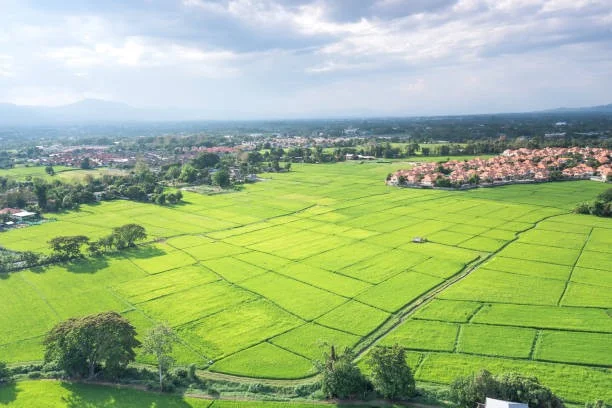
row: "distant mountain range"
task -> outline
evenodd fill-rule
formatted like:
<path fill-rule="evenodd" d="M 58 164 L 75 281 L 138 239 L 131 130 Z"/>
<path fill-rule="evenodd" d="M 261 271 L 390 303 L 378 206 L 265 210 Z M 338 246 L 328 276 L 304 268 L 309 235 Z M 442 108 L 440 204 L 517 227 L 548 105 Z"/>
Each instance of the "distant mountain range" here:
<path fill-rule="evenodd" d="M 200 112 L 196 111 L 173 109 L 154 109 L 136 108 L 127 104 L 95 99 L 86 99 L 71 104 L 54 107 L 24 106 L 11 104 L 0 104 L 0 125 L 28 125 L 70 123 L 115 122 L 140 122 L 201 119 L 204 115 Z"/>
<path fill-rule="evenodd" d="M 612 104 L 608 104 L 606 105 L 602 105 L 587 107 L 571 108 L 563 107 L 544 111 L 546 112 L 563 113 L 578 113 L 582 112 L 589 113 L 598 113 L 596 112 L 605 113 L 612 113 Z"/>
<path fill-rule="evenodd" d="M 95 99 L 86 99 L 75 103 L 54 107 L 47 107 L 25 106 L 0 103 L 0 126 L 46 125 L 78 123 L 96 123 L 105 122 L 109 123 L 126 122 L 149 122 L 172 121 L 201 120 L 206 119 L 207 113 L 197 110 L 169 109 L 151 109 L 137 108 L 127 104 Z M 612 113 L 612 104 L 588 107 L 551 109 L 532 113 L 570 114 L 575 113 Z"/>

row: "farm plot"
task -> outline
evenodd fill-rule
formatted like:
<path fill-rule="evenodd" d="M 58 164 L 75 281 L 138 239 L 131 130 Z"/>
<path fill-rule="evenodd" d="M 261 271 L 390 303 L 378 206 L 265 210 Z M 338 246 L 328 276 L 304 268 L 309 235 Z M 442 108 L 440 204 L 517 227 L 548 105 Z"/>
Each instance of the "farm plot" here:
<path fill-rule="evenodd" d="M 361 338 L 355 335 L 325 327 L 314 323 L 309 323 L 269 340 L 274 344 L 299 355 L 304 356 L 311 360 L 322 360 L 323 351 L 328 352 L 331 345 L 334 345 L 337 349 L 341 351 L 348 347 L 354 346 Z"/>
<path fill-rule="evenodd" d="M 381 344 L 390 346 L 397 343 L 409 349 L 420 350 L 453 351 L 455 344 L 457 334 L 459 329 L 459 325 L 451 323 L 433 321 L 415 320 L 408 320 L 402 324 L 390 334 L 381 341 Z"/>
<path fill-rule="evenodd" d="M 316 318 L 345 302 L 347 299 L 329 292 L 270 271 L 269 273 L 249 279 L 241 283 L 241 286 L 266 298 L 277 304 L 281 307 L 307 320 L 311 320 Z M 273 285 L 269 284 L 274 281 Z"/>
<path fill-rule="evenodd" d="M 195 364 L 215 371 L 264 378 L 297 378 L 314 374 L 312 360 L 319 358 L 323 343 L 352 347 L 381 327 L 393 329 L 378 341 L 382 344 L 400 343 L 413 350 L 407 354 L 419 380 L 445 383 L 480 368 L 522 370 L 560 391 L 562 396 L 581 402 L 605 395 L 611 376 L 603 367 L 588 368 L 612 354 L 607 336 L 612 330 L 610 315 L 610 220 L 566 214 L 576 202 L 589 200 L 605 187 L 597 183 L 553 183 L 462 192 L 392 189 L 379 183 L 387 174 L 403 164 L 347 163 L 329 166 L 295 164 L 290 173 L 265 175 L 270 181 L 245 186 L 243 191 L 211 197 L 186 192 L 184 205 L 163 207 L 125 201 L 107 202 L 58 215 L 56 222 L 0 234 L 0 246 L 47 252 L 46 241 L 55 236 L 85 233 L 93 238 L 108 234 L 113 227 L 132 222 L 141 223 L 155 242 L 109 257 L 0 276 L 0 330 L 0 352 L 14 362 L 42 359 L 41 337 L 59 319 L 107 309 L 119 311 L 135 325 L 140 336 L 156 322 L 167 321 L 181 338 L 174 354 L 178 365 Z M 478 268 L 425 303 L 397 327 L 391 327 L 400 309 L 465 269 L 467 264 Z M 480 265 L 476 264 L 514 238 L 518 239 Z M 425 244 L 411 242 L 417 235 L 429 239 Z M 150 357 L 138 355 L 138 363 L 152 363 Z M 571 338 L 555 337 L 566 332 Z"/>
<path fill-rule="evenodd" d="M 315 369 L 313 363 L 309 360 L 270 343 L 265 342 L 256 345 L 217 362 L 210 367 L 211 371 L 216 371 L 243 376 L 256 376 L 260 378 L 283 379 L 302 378 L 314 373 Z"/>
<path fill-rule="evenodd" d="M 439 298 L 455 300 L 471 300 L 475 301 L 530 304 L 556 305 L 565 288 L 565 282 L 558 280 L 548 279 L 502 272 L 480 268 L 441 294 Z M 520 292 L 515 288 L 521 288 Z"/>
<path fill-rule="evenodd" d="M 231 354 L 259 343 L 267 339 L 288 331 L 304 323 L 303 321 L 277 307 L 267 300 L 257 300 L 257 301 L 240 304 L 232 308 L 228 308 L 216 314 L 181 327 L 177 330 L 180 337 L 189 344 L 199 353 L 209 359 L 217 359 Z"/>
<path fill-rule="evenodd" d="M 444 281 L 443 280 L 432 276 L 426 275 L 416 272 L 403 272 L 361 293 L 356 299 L 367 304 L 390 312 L 394 312 L 417 298 L 429 290 Z"/>
<path fill-rule="evenodd" d="M 390 314 L 384 311 L 356 301 L 350 301 L 332 310 L 316 320 L 316 322 L 327 327 L 333 328 L 350 333 L 362 336 L 369 334 L 389 318 Z M 359 315 L 358 319 L 354 318 Z"/>
<path fill-rule="evenodd" d="M 586 333 L 562 331 L 544 331 L 540 337 L 535 352 L 535 358 L 539 360 L 595 365 L 610 367 L 612 366 L 612 355 L 610 352 L 610 344 L 612 344 L 612 334 L 594 333 Z"/>
<path fill-rule="evenodd" d="M 457 343 L 457 350 L 462 353 L 510 357 L 525 358 L 529 357 L 536 334 L 536 330 L 524 328 L 473 324 L 462 325 Z"/>
<path fill-rule="evenodd" d="M 612 320 L 604 309 L 564 307 L 509 304 L 493 304 L 484 306 L 474 317 L 472 322 L 477 323 L 504 325 L 523 327 L 560 329 L 612 333 Z"/>
<path fill-rule="evenodd" d="M 434 299 L 434 300 L 419 310 L 414 314 L 414 318 L 430 320 L 438 320 L 442 321 L 463 323 L 468 322 L 473 315 L 483 306 L 481 302 L 447 300 L 441 299 Z"/>

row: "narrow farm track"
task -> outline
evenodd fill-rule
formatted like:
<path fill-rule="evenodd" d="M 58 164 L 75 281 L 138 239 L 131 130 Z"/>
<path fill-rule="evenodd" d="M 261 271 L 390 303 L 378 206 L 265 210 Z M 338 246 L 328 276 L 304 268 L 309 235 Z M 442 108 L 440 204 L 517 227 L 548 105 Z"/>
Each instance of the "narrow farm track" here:
<path fill-rule="evenodd" d="M 530 227 L 515 234 L 515 237 L 504 244 L 497 250 L 486 255 L 469 264 L 461 271 L 454 276 L 448 279 L 439 285 L 433 288 L 392 315 L 375 330 L 370 334 L 362 339 L 354 348 L 356 352 L 356 361 L 360 360 L 372 347 L 406 320 L 410 316 L 425 306 L 444 290 L 463 280 L 484 263 L 496 255 L 505 248 L 520 238 L 522 234 L 535 228 L 542 222 L 551 218 L 557 217 L 564 214 L 557 214 L 544 217 L 536 222 Z M 198 375 L 205 379 L 238 383 L 260 383 L 277 386 L 293 386 L 312 383 L 318 380 L 319 374 L 301 379 L 284 380 L 282 379 L 266 379 L 233 375 L 214 372 L 207 370 L 198 370 Z"/>

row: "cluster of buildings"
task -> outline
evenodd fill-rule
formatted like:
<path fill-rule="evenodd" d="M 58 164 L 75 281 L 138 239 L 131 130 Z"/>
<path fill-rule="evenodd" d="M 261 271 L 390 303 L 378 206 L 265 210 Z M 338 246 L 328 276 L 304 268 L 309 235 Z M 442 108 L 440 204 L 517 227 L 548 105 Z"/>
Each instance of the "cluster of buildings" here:
<path fill-rule="evenodd" d="M 504 151 L 501 155 L 488 159 L 476 158 L 464 161 L 451 160 L 444 163 L 421 163 L 410 169 L 397 171 L 388 178 L 387 183 L 393 185 L 403 185 L 423 187 L 464 187 L 472 185 L 485 185 L 506 184 L 516 182 L 540 182 L 561 179 L 594 179 L 607 182 L 612 176 L 612 150 L 601 148 L 583 148 L 579 147 L 565 148 L 550 147 L 542 149 L 528 149 L 524 148 Z"/>
<path fill-rule="evenodd" d="M 0 231 L 3 230 L 13 228 L 38 220 L 40 217 L 37 213 L 26 211 L 22 209 L 16 208 L 10 208 L 6 208 L 0 209 Z"/>

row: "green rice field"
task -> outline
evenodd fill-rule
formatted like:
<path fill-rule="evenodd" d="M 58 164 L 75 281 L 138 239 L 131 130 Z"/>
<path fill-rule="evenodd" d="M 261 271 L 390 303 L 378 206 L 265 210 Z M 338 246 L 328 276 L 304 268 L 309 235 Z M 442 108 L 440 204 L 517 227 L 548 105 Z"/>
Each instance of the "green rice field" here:
<path fill-rule="evenodd" d="M 140 248 L 92 260 L 0 275 L 0 359 L 15 364 L 42 360 L 41 338 L 56 322 L 69 317 L 109 310 L 120 312 L 142 333 L 158 321 L 168 322 L 182 339 L 175 351 L 176 363 L 220 373 L 266 379 L 296 379 L 316 375 L 313 363 L 330 344 L 362 350 L 361 344 L 400 344 L 409 349 L 409 360 L 418 381 L 447 384 L 457 377 L 485 368 L 495 372 L 511 370 L 535 376 L 568 401 L 612 400 L 612 220 L 569 213 L 577 202 L 590 200 L 607 187 L 601 183 L 586 181 L 509 186 L 465 191 L 447 191 L 392 188 L 384 185 L 384 176 L 406 164 L 349 162 L 330 165 L 293 165 L 291 173 L 263 175 L 267 180 L 247 186 L 240 192 L 211 196 L 185 192 L 183 204 L 167 207 L 124 201 L 104 202 L 53 216 L 55 221 L 0 234 L 0 245 L 15 250 L 47 251 L 47 241 L 58 235 L 104 236 L 114 227 L 134 221 L 146 228 L 151 242 Z M 413 237 L 427 237 L 427 244 L 412 243 Z M 139 355 L 140 363 L 151 362 Z"/>

